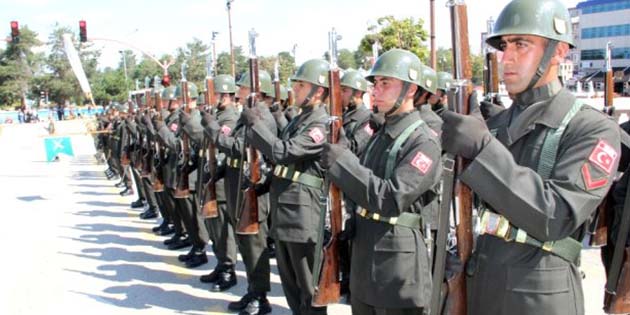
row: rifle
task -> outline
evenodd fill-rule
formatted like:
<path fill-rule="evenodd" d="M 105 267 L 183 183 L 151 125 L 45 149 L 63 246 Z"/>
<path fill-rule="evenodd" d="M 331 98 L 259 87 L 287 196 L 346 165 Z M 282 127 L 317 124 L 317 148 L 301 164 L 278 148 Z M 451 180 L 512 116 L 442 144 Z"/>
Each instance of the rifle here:
<path fill-rule="evenodd" d="M 202 214 L 207 218 L 214 218 L 218 217 L 218 211 L 216 190 L 216 186 L 214 181 L 211 178 L 200 191 L 200 199 L 202 207 Z M 217 171 L 216 148 L 213 142 L 214 141 L 205 136 L 205 144 L 202 151 L 202 161 L 204 154 L 207 154 L 207 161 L 208 171 L 213 178 Z M 209 106 L 214 106 L 216 102 L 213 77 L 213 63 L 211 59 L 208 66 L 207 76 L 205 81 L 206 89 L 206 100 Z"/>
<path fill-rule="evenodd" d="M 279 59 L 276 59 L 275 63 L 274 64 L 274 81 L 273 81 L 275 97 L 274 98 L 274 103 L 278 104 L 279 107 L 280 105 L 280 110 L 282 110 L 281 103 L 281 89 L 279 71 Z"/>
<path fill-rule="evenodd" d="M 608 243 L 607 239 L 608 231 L 608 216 L 612 210 L 612 197 L 611 193 L 613 189 L 611 189 L 597 209 L 594 222 L 591 226 L 591 230 L 592 236 L 590 240 L 590 246 L 604 246 Z M 614 118 L 613 93 L 614 95 L 613 71 L 611 63 L 611 50 L 612 46 L 611 42 L 608 42 L 606 48 L 606 56 L 605 91 L 603 113 Z"/>
<path fill-rule="evenodd" d="M 607 271 L 607 279 L 604 303 L 604 312 L 611 314 L 625 314 L 630 313 L 630 247 L 626 247 L 627 238 L 630 231 L 630 183 L 626 183 L 626 193 L 616 242 L 614 245 L 614 251 L 610 266 Z"/>
<path fill-rule="evenodd" d="M 141 177 L 145 178 L 149 178 L 151 173 L 152 165 L 152 147 L 148 135 L 144 135 L 143 148 L 144 153 L 142 157 L 143 160 L 142 167 Z M 153 106 L 152 102 L 150 84 L 150 78 L 145 77 L 145 91 L 144 95 L 145 99 L 145 106 L 144 115 L 150 115 L 149 109 Z"/>
<path fill-rule="evenodd" d="M 164 192 L 164 182 L 162 170 L 162 166 L 164 162 L 163 157 L 162 149 L 159 141 L 153 141 L 153 145 L 154 149 L 153 161 L 151 171 L 152 187 L 155 192 Z M 154 101 L 156 109 L 156 114 L 159 120 L 163 120 L 163 117 L 161 116 L 162 102 L 161 93 L 158 91 L 155 95 L 155 99 Z M 159 77 L 154 77 L 155 82 L 159 82 Z"/>
<path fill-rule="evenodd" d="M 189 190 L 188 169 L 190 150 L 190 146 L 188 136 L 184 131 L 181 135 L 182 143 L 181 155 L 180 155 L 176 185 L 174 197 L 180 199 L 189 197 Z M 184 107 L 184 112 L 189 114 L 191 110 L 190 105 L 190 101 L 188 93 L 188 83 L 186 77 L 187 63 L 182 63 L 181 72 L 182 77 L 181 82 L 181 90 L 182 100 Z"/>
<path fill-rule="evenodd" d="M 322 244 L 322 251 L 319 250 L 321 246 L 317 246 L 316 258 L 322 253 L 324 259 L 316 259 L 316 264 L 314 276 L 316 283 L 314 295 L 312 301 L 312 305 L 318 307 L 325 306 L 332 303 L 338 303 L 340 296 L 340 276 L 338 236 L 341 231 L 342 211 L 342 197 L 340 189 L 326 178 L 325 184 L 327 196 L 322 196 L 325 210 L 321 215 L 324 219 L 329 210 L 330 212 L 331 237 L 327 244 L 323 244 L 323 230 L 320 231 L 319 244 Z M 330 69 L 329 73 L 330 117 L 330 131 L 328 135 L 330 143 L 337 143 L 339 139 L 339 135 L 342 124 L 343 108 L 342 104 L 339 69 L 337 63 L 337 42 L 340 38 L 334 28 L 329 33 L 329 49 Z"/>
<path fill-rule="evenodd" d="M 490 102 L 494 104 L 500 104 L 499 94 L 499 83 L 498 64 L 497 55 L 495 49 L 486 44 L 486 48 L 484 68 L 483 72 L 484 82 L 484 89 L 485 99 Z M 493 21 L 489 19 L 487 26 L 487 31 L 489 35 L 492 31 L 493 25 Z"/>
<path fill-rule="evenodd" d="M 469 99 L 473 91 L 472 82 L 472 73 L 469 50 L 467 8 L 463 0 L 450 0 L 446 3 L 449 8 L 451 19 L 453 62 L 453 73 L 454 81 L 448 92 L 449 109 L 464 115 L 470 114 Z M 472 252 L 473 241 L 472 228 L 472 213 L 473 197 L 472 190 L 460 181 L 456 179 L 454 183 L 454 193 L 453 208 L 456 225 L 457 251 L 459 259 L 464 267 Z M 462 315 L 467 314 L 466 303 L 466 277 L 462 269 L 452 278 L 447 280 L 447 295 L 443 313 L 447 314 Z M 455 158 L 454 171 L 455 179 L 469 163 L 462 158 L 449 155 L 447 159 Z M 451 200 L 444 200 L 441 202 L 451 202 Z"/>
<path fill-rule="evenodd" d="M 131 165 L 130 149 L 131 143 L 131 139 L 130 134 L 127 130 L 127 137 L 125 138 L 126 142 L 124 148 L 123 146 L 123 151 L 120 160 L 121 165 L 125 167 Z M 128 101 L 128 117 L 133 116 L 134 112 L 134 108 L 132 102 Z"/>
<path fill-rule="evenodd" d="M 294 104 L 294 97 L 292 89 L 291 89 L 289 85 L 288 90 L 288 95 L 287 100 L 286 107 L 295 105 Z"/>
<path fill-rule="evenodd" d="M 249 166 L 249 179 L 250 183 L 255 184 L 260 180 L 259 158 L 255 147 L 247 146 L 245 140 L 241 154 L 239 182 L 237 197 L 237 209 L 240 209 L 240 213 L 236 233 L 242 235 L 246 235 L 257 234 L 259 230 L 258 215 L 258 205 L 256 193 L 253 187 L 249 187 L 242 191 L 242 179 L 244 170 L 245 150 L 247 150 L 247 159 Z M 255 108 L 256 102 L 260 93 L 258 64 L 256 55 L 255 40 L 257 34 L 253 29 L 249 31 L 250 55 L 249 59 L 250 91 L 250 95 L 248 99 L 248 108 Z M 247 134 L 247 126 L 244 133 Z"/>

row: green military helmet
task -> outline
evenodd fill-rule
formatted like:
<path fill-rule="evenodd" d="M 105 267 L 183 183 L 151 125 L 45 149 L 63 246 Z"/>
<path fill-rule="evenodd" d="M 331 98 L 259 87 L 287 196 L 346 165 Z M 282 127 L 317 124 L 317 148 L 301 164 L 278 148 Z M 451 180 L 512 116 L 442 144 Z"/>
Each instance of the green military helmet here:
<path fill-rule="evenodd" d="M 170 86 L 166 88 L 165 87 L 162 91 L 162 95 L 161 96 L 162 100 L 176 100 L 175 93 L 176 88 L 174 86 Z"/>
<path fill-rule="evenodd" d="M 405 82 L 417 85 L 429 91 L 435 91 L 436 82 L 433 73 L 433 77 L 425 78 L 424 75 L 428 73 L 428 71 L 416 55 L 406 50 L 398 49 L 393 49 L 384 53 L 379 57 L 366 78 L 370 82 L 374 83 L 375 76 L 381 76 L 395 78 Z"/>
<path fill-rule="evenodd" d="M 422 79 L 424 83 L 423 87 L 428 91 L 431 93 L 435 94 L 437 90 L 438 82 L 437 74 L 435 70 L 428 66 L 424 65 L 423 64 Z"/>
<path fill-rule="evenodd" d="M 310 83 L 319 86 L 327 88 L 329 87 L 328 77 L 328 73 L 330 68 L 329 63 L 323 60 L 319 59 L 312 59 L 307 61 L 300 66 L 297 71 L 293 77 L 291 77 L 291 81 L 302 81 Z"/>
<path fill-rule="evenodd" d="M 259 82 L 260 92 L 265 94 L 269 96 L 273 94 L 273 89 L 270 76 L 268 72 L 264 70 L 259 70 L 259 74 L 258 78 Z M 250 78 L 250 73 L 248 69 L 246 72 L 242 74 L 239 80 L 235 85 L 240 86 L 251 87 Z"/>
<path fill-rule="evenodd" d="M 188 97 L 191 99 L 195 99 L 197 98 L 199 93 L 198 92 L 197 86 L 192 82 L 188 82 Z M 182 96 L 181 87 L 181 83 L 176 86 L 174 94 L 175 94 L 175 98 L 181 98 Z"/>
<path fill-rule="evenodd" d="M 360 72 L 354 69 L 345 71 L 341 79 L 340 85 L 346 87 L 365 92 L 367 92 L 367 88 L 368 82 Z"/>
<path fill-rule="evenodd" d="M 288 88 L 282 85 L 280 87 L 280 99 L 284 101 L 288 99 Z"/>
<path fill-rule="evenodd" d="M 227 93 L 231 94 L 236 93 L 237 89 L 234 78 L 230 75 L 222 74 L 224 75 L 219 75 L 214 78 L 214 87 L 215 93 Z M 249 82 L 249 78 L 247 81 Z"/>
<path fill-rule="evenodd" d="M 570 15 L 565 5 L 560 0 L 513 0 L 503 9 L 494 25 L 493 31 L 485 42 L 496 49 L 501 49 L 500 44 L 501 36 L 506 35 L 534 35 L 561 42 L 565 42 L 572 48 L 574 48 Z"/>
<path fill-rule="evenodd" d="M 451 84 L 452 84 L 453 78 L 452 74 L 451 74 L 447 72 L 437 72 L 437 89 L 441 89 L 442 90 L 447 91 Z"/>

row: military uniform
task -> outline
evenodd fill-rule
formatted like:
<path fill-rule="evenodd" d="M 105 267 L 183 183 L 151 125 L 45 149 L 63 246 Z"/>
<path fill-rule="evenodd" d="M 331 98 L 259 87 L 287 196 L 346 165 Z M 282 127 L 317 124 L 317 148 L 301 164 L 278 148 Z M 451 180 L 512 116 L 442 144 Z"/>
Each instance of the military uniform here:
<path fill-rule="evenodd" d="M 451 153 L 462 154 L 472 160 L 468 166 L 459 176 L 485 203 L 481 211 L 481 234 L 477 239 L 475 250 L 466 267 L 468 278 L 468 314 L 584 314 L 584 300 L 579 269 L 579 256 L 586 223 L 610 187 L 619 161 L 620 139 L 618 126 L 611 120 L 589 106 L 582 106 L 569 91 L 563 88 L 559 80 L 540 81 L 541 74 L 536 73 L 523 91 L 514 94 L 512 106 L 487 120 L 488 131 L 478 119 L 451 113 L 443 115 L 445 126 L 456 130 L 444 129 L 444 147 Z M 565 6 L 557 0 L 513 0 L 501 13 L 487 43 L 498 49 L 510 49 L 511 55 L 520 49 L 515 43 L 508 42 L 502 48 L 501 37 L 509 35 L 534 35 L 548 39 L 539 68 L 546 69 L 560 41 L 572 46 L 570 15 Z M 479 144 L 478 139 L 485 139 L 472 152 L 458 151 L 450 144 L 457 138 Z M 467 131 L 473 124 L 481 127 L 471 133 Z M 466 130 L 457 130 L 456 123 Z"/>
<path fill-rule="evenodd" d="M 317 308 L 310 306 L 314 292 L 313 281 L 313 271 L 315 244 L 318 238 L 319 223 L 322 213 L 319 202 L 323 189 L 322 184 L 323 170 L 319 164 L 319 156 L 322 150 L 322 145 L 326 139 L 326 125 L 328 118 L 324 104 L 304 106 L 301 113 L 293 119 L 278 138 L 260 119 L 251 128 L 251 133 L 247 135 L 249 143 L 262 152 L 275 166 L 270 189 L 272 225 L 270 233 L 276 242 L 276 256 L 284 293 L 293 314 L 326 314 L 326 308 Z M 311 83 L 313 87 L 328 87 L 327 76 L 329 65 L 321 60 L 311 60 L 304 63 L 298 70 L 293 79 Z M 300 175 L 294 177 L 297 170 Z"/>
<path fill-rule="evenodd" d="M 350 279 L 353 314 L 420 314 L 423 308 L 428 306 L 431 289 L 431 268 L 422 230 L 421 209 L 435 198 L 434 190 L 439 183 L 441 171 L 441 149 L 437 138 L 422 120 L 418 111 L 396 112 L 396 106 L 386 114 L 385 125 L 372 137 L 360 159 L 347 150 L 342 151 L 328 168 L 327 176 L 351 199 L 359 205 L 355 217 L 355 233 L 352 246 L 352 265 Z M 406 84 L 424 87 L 424 78 L 418 70 L 422 65 L 418 58 L 409 52 L 395 49 L 385 53 L 378 59 L 367 79 L 372 81 L 375 76 L 391 77 L 402 81 Z M 406 73 L 419 73 L 411 79 Z M 410 222 L 404 218 L 413 218 Z"/>

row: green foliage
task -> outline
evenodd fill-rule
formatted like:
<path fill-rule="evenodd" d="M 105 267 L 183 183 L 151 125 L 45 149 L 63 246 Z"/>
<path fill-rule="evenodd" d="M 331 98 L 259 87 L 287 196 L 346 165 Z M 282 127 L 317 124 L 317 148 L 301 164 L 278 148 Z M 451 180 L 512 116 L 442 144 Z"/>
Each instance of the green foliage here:
<path fill-rule="evenodd" d="M 424 22 L 421 18 L 416 21 L 412 17 L 398 20 L 391 16 L 385 16 L 377 19 L 377 25 L 372 25 L 368 27 L 369 34 L 365 35 L 360 42 L 359 49 L 366 55 L 372 56 L 372 45 L 377 41 L 381 48 L 380 53 L 396 48 L 408 50 L 414 53 L 425 63 L 428 59 L 429 51 L 423 43 L 429 37 L 427 32 L 423 27 Z"/>
<path fill-rule="evenodd" d="M 18 44 L 8 43 L 6 50 L 0 51 L 0 104 L 10 107 L 20 106 L 23 95 L 28 98 L 31 94 L 29 87 L 29 83 L 40 71 L 41 64 L 43 57 L 43 53 L 34 53 L 33 48 L 43 45 L 37 38 L 37 34 L 24 25 L 20 30 L 20 41 Z"/>
<path fill-rule="evenodd" d="M 295 61 L 292 55 L 288 52 L 284 51 L 285 52 L 281 52 L 276 56 L 263 56 L 258 58 L 259 64 L 259 69 L 266 70 L 272 76 L 272 81 L 275 79 L 274 74 L 274 66 L 276 61 L 279 57 L 279 72 L 280 80 L 281 84 L 286 84 L 289 78 L 293 75 L 296 70 L 296 66 Z"/>

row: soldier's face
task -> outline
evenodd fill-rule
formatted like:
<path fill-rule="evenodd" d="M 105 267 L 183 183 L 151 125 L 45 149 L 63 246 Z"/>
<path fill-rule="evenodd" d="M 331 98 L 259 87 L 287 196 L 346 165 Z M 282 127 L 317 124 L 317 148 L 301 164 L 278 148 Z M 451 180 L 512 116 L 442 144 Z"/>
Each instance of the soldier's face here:
<path fill-rule="evenodd" d="M 374 104 L 378 109 L 379 112 L 384 113 L 388 112 L 393 107 L 397 100 L 402 90 L 403 82 L 400 80 L 388 77 L 375 76 L 374 81 L 374 86 L 372 92 L 374 99 Z"/>
<path fill-rule="evenodd" d="M 310 83 L 301 81 L 295 81 L 292 87 L 293 93 L 294 93 L 295 101 L 296 104 L 303 104 L 304 101 L 308 96 L 312 88 L 312 86 Z"/>
<path fill-rule="evenodd" d="M 437 90 L 435 94 L 431 94 L 431 95 L 429 98 L 428 103 L 431 105 L 435 105 L 439 103 L 443 104 L 447 104 L 446 95 L 442 90 Z"/>
<path fill-rule="evenodd" d="M 250 88 L 245 86 L 240 86 L 238 92 L 238 96 L 241 101 L 242 104 L 247 100 L 250 93 Z"/>
<path fill-rule="evenodd" d="M 518 94 L 524 92 L 534 75 L 543 55 L 548 40 L 541 37 L 530 35 L 506 35 L 501 38 L 501 47 L 503 52 L 501 60 L 503 67 L 503 76 L 506 89 L 509 94 Z"/>
<path fill-rule="evenodd" d="M 351 100 L 353 96 L 353 89 L 346 87 L 342 87 L 341 91 L 342 97 L 342 103 L 343 107 L 346 107 L 350 105 Z"/>

